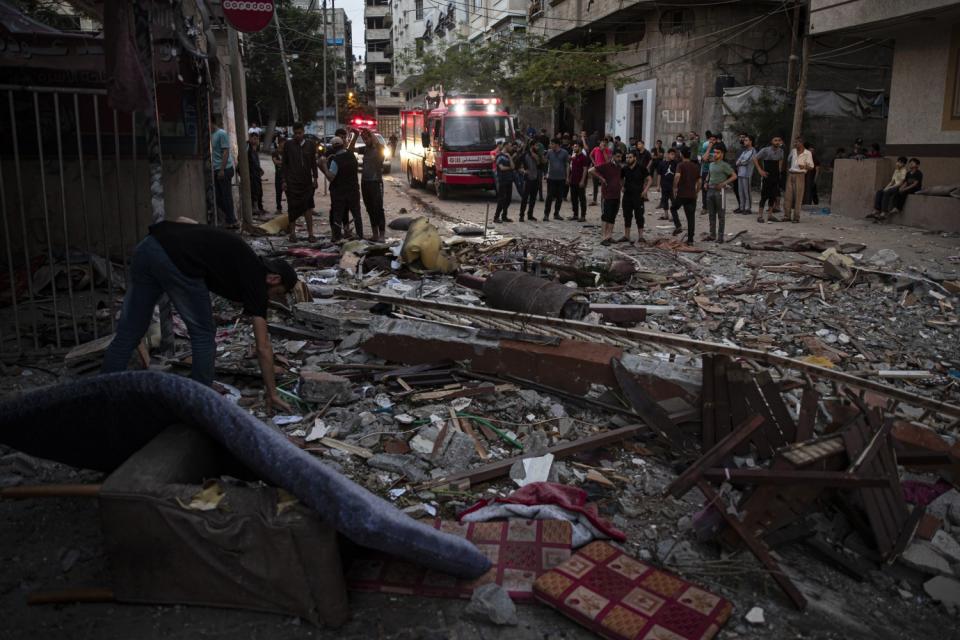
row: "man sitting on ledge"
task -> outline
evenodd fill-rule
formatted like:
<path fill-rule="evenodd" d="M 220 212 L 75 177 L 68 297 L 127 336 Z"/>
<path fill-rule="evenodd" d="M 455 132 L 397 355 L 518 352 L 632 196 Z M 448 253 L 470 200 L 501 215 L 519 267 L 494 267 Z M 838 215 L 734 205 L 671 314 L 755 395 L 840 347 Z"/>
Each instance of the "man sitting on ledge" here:
<path fill-rule="evenodd" d="M 906 157 L 900 156 L 896 162 L 896 166 L 890 181 L 884 188 L 876 192 L 873 211 L 865 217 L 880 220 L 884 218 L 887 212 L 889 212 L 893 202 L 894 197 L 905 180 L 907 170 L 906 169 L 907 161 Z"/>

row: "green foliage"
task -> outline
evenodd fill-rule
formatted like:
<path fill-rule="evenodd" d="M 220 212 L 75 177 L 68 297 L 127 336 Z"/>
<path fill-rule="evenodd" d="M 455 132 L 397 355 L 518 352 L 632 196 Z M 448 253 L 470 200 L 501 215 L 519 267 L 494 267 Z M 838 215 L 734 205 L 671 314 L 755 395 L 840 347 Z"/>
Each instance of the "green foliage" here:
<path fill-rule="evenodd" d="M 320 13 L 301 9 L 288 2 L 280 2 L 278 6 L 278 15 L 290 71 L 295 99 L 302 118 L 308 121 L 323 107 L 323 54 L 322 17 Z M 245 42 L 245 61 L 248 99 L 252 102 L 259 102 L 262 107 L 282 115 L 289 114 L 288 95 L 279 48 L 275 23 L 271 22 L 264 30 L 246 37 Z M 333 54 L 335 49 L 331 47 L 327 52 L 327 107 L 334 106 L 334 75 L 337 71 L 342 79 L 344 71 L 344 62 Z"/>
<path fill-rule="evenodd" d="M 610 54 L 620 50 L 600 45 L 576 46 L 568 43 L 555 47 L 546 47 L 541 40 L 528 35 L 516 36 L 474 43 L 462 40 L 442 51 L 430 47 L 419 56 L 412 52 L 401 54 L 397 60 L 408 72 L 419 75 L 414 88 L 420 91 L 440 85 L 447 91 L 459 91 L 469 93 L 488 93 L 492 88 L 513 107 L 547 104 L 557 104 L 561 101 L 579 107 L 584 93 L 604 87 L 609 79 L 620 88 L 626 80 L 621 74 L 623 66 L 612 60 Z"/>
<path fill-rule="evenodd" d="M 748 132 L 754 136 L 755 144 L 759 149 L 767 145 L 774 136 L 781 136 L 787 148 L 791 146 L 791 130 L 793 125 L 794 105 L 793 99 L 783 100 L 774 92 L 767 90 L 763 90 L 758 98 L 753 98 L 747 103 L 747 107 L 735 117 L 736 129 Z M 803 119 L 802 135 L 809 143 L 813 142 L 813 133 L 816 129 L 816 119 L 808 116 Z"/>

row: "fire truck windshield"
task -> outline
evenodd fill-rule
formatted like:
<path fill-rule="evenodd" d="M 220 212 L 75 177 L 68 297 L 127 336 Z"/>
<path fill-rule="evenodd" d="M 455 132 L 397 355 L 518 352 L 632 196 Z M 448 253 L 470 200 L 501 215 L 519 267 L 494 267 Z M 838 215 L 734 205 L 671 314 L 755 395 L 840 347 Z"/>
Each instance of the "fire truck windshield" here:
<path fill-rule="evenodd" d="M 443 145 L 446 150 L 453 151 L 479 151 L 492 150 L 497 144 L 510 136 L 510 121 L 508 116 L 456 116 L 445 119 L 444 128 Z"/>

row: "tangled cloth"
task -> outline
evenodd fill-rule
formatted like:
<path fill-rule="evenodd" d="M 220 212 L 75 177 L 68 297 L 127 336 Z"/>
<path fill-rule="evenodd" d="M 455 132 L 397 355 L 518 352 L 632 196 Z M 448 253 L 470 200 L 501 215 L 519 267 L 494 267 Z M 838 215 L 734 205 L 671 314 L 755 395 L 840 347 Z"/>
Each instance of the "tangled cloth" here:
<path fill-rule="evenodd" d="M 472 544 L 460 537 L 446 534 L 418 522 L 298 448 L 285 437 L 207 387 L 186 378 L 150 371 L 132 371 L 103 375 L 37 390 L 0 403 L 0 442 L 25 453 L 75 466 L 111 472 L 171 424 L 182 424 L 203 430 L 261 478 L 281 487 L 318 512 L 323 519 L 358 544 L 388 553 L 441 572 L 472 579 L 488 571 L 491 562 Z"/>

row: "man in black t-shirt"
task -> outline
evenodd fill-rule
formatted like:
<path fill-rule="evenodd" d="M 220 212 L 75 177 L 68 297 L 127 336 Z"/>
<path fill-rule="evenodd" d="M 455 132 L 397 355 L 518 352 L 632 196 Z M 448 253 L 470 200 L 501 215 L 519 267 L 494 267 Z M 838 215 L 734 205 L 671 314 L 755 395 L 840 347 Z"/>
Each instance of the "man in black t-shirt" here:
<path fill-rule="evenodd" d="M 126 370 L 132 354 L 149 327 L 155 306 L 163 294 L 167 294 L 188 328 L 192 351 L 191 378 L 207 385 L 213 384 L 216 349 L 215 336 L 216 328 L 212 313 L 209 291 L 242 304 L 244 314 L 251 317 L 256 345 L 256 351 L 264 383 L 267 407 L 290 411 L 290 407 L 277 394 L 274 372 L 273 355 L 266 319 L 269 298 L 282 299 L 295 285 L 298 279 L 294 270 L 285 260 L 260 258 L 237 234 L 195 223 L 166 221 L 152 225 L 146 238 L 138 244 L 130 263 L 130 286 L 127 291 L 120 320 L 114 338 L 106 352 L 101 371 L 106 373 Z"/>
<path fill-rule="evenodd" d="M 631 222 L 635 218 L 638 229 L 638 240 L 643 241 L 644 219 L 644 201 L 652 180 L 648 167 L 642 163 L 640 151 L 633 149 L 626 154 L 626 163 L 622 170 L 621 177 L 623 188 L 622 206 L 624 218 L 624 236 L 618 241 L 623 242 L 631 242 Z"/>

